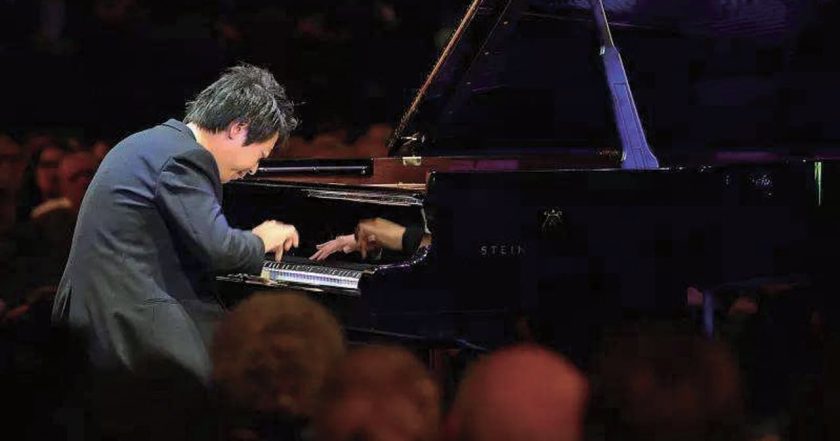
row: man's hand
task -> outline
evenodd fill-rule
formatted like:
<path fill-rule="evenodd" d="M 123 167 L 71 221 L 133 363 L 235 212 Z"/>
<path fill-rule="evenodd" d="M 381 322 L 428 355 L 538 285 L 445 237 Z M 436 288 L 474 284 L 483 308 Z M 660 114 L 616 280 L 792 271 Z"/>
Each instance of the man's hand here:
<path fill-rule="evenodd" d="M 372 250 L 381 247 L 392 250 L 398 251 L 402 251 L 402 238 L 406 228 L 398 224 L 382 218 L 376 218 L 374 219 L 366 219 L 359 222 L 355 232 L 355 238 L 363 258 L 366 258 L 368 250 Z"/>
<path fill-rule="evenodd" d="M 309 257 L 311 260 L 322 261 L 335 252 L 341 251 L 346 254 L 359 250 L 358 244 L 353 234 L 347 234 L 349 235 L 339 236 L 332 240 L 321 244 L 316 245 L 317 250 L 313 255 Z"/>
<path fill-rule="evenodd" d="M 274 220 L 264 222 L 252 230 L 252 233 L 259 237 L 262 241 L 266 252 L 275 252 L 275 261 L 281 261 L 284 252 L 289 250 L 293 247 L 298 247 L 299 243 L 299 237 L 296 228 L 292 225 L 285 224 Z"/>

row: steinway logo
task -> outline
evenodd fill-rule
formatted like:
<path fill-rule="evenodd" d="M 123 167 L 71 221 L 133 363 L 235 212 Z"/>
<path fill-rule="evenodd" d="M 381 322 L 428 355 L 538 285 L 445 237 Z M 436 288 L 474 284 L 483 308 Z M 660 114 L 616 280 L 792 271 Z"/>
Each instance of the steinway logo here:
<path fill-rule="evenodd" d="M 525 247 L 518 244 L 487 244 L 479 246 L 479 254 L 483 257 L 508 256 L 519 256 L 525 254 Z"/>

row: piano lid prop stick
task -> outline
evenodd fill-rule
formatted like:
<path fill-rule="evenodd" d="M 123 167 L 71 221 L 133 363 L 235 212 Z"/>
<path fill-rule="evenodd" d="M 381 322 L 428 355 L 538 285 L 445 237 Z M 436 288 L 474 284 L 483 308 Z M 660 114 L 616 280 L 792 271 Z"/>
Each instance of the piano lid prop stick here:
<path fill-rule="evenodd" d="M 602 0 L 590 0 L 591 6 L 601 42 L 600 54 L 603 62 L 606 78 L 609 86 L 616 124 L 622 146 L 622 169 L 659 169 L 659 163 L 649 146 L 640 120 L 620 54 L 613 41 Z"/>

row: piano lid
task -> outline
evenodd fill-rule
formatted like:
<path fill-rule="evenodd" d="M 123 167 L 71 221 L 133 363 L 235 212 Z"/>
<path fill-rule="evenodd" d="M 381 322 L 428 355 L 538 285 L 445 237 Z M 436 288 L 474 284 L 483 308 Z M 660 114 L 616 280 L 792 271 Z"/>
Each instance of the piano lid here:
<path fill-rule="evenodd" d="M 833 79 L 840 70 L 840 47 L 820 35 L 830 35 L 832 21 L 840 17 L 840 8 L 802 0 L 603 0 L 616 43 L 621 52 L 648 142 L 656 153 L 672 157 L 719 150 L 770 150 L 783 152 L 840 145 L 839 105 L 840 88 Z M 429 155 L 486 155 L 529 152 L 544 153 L 580 149 L 588 151 L 621 151 L 599 54 L 599 47 L 588 0 L 474 0 L 396 127 L 389 144 L 390 153 Z M 832 54 L 820 58 L 815 53 Z"/>
<path fill-rule="evenodd" d="M 473 0 L 428 76 L 398 124 L 389 143 L 390 153 L 433 155 L 472 155 L 532 152 L 545 153 L 554 150 L 620 148 L 610 109 L 609 93 L 600 64 L 597 36 L 589 21 L 580 19 L 589 10 L 571 9 L 573 20 L 558 21 L 555 16 L 535 14 L 531 2 L 523 0 Z"/>

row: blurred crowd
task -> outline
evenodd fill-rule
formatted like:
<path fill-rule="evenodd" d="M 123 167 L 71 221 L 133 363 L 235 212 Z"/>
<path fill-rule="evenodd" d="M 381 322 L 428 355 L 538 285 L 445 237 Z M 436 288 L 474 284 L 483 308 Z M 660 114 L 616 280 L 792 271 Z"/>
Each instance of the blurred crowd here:
<path fill-rule="evenodd" d="M 345 132 L 345 145 L 364 135 L 372 124 L 396 121 L 428 71 L 446 36 L 453 28 L 468 2 L 382 0 L 300 1 L 231 0 L 162 2 L 158 0 L 5 0 L 0 3 L 0 64 L 7 66 L 0 89 L 5 101 L 0 108 L 0 129 L 20 138 L 33 129 L 55 128 L 81 132 L 81 137 L 115 139 L 183 113 L 183 103 L 227 67 L 242 62 L 269 68 L 299 106 L 295 109 L 303 121 L 299 134 L 309 142 L 320 132 Z"/>
<path fill-rule="evenodd" d="M 155 407 L 126 396 L 126 409 L 110 409 L 116 415 L 96 422 L 100 431 L 121 431 L 118 412 L 162 419 L 156 433 L 116 433 L 124 439 L 167 439 L 185 427 L 209 440 L 428 441 L 591 440 L 651 441 L 737 440 L 752 441 L 840 439 L 840 429 L 833 417 L 839 410 L 837 346 L 808 290 L 793 286 L 761 286 L 719 296 L 713 309 L 714 333 L 695 317 L 710 305 L 707 292 L 687 291 L 685 321 L 627 323 L 606 332 L 590 366 L 579 366 L 533 338 L 537 333 L 525 328 L 515 344 L 489 352 L 405 347 L 347 340 L 333 314 L 311 298 L 294 293 L 255 294 L 238 305 L 219 328 L 213 344 L 213 393 L 201 412 L 170 427 L 174 404 L 160 397 Z M 61 339 L 52 334 L 49 322 L 52 297 L 65 265 L 79 204 L 102 158 L 122 135 L 182 114 L 182 102 L 226 67 L 239 60 L 269 67 L 299 102 L 304 126 L 275 154 L 285 158 L 375 157 L 384 155 L 392 127 L 381 121 L 394 121 L 407 100 L 406 89 L 416 87 L 465 2 L 228 0 L 163 2 L 151 0 L 0 0 L 0 58 L 8 67 L 0 119 L 0 169 L 0 398 L 5 406 L 0 432 L 14 439 L 65 440 L 81 421 L 60 394 L 68 377 Z"/>
<path fill-rule="evenodd" d="M 86 423 L 119 439 L 141 440 L 156 439 L 361 441 L 558 441 L 723 441 L 836 440 L 838 426 L 832 416 L 837 410 L 837 343 L 812 334 L 795 334 L 801 340 L 776 339 L 769 345 L 760 341 L 776 332 L 760 329 L 781 318 L 772 299 L 756 310 L 735 304 L 720 314 L 721 325 L 738 328 L 706 337 L 688 322 L 667 320 L 628 321 L 609 327 L 590 366 L 582 368 L 557 351 L 525 338 L 488 352 L 478 349 L 430 348 L 403 343 L 349 340 L 332 312 L 307 294 L 276 291 L 256 293 L 237 305 L 217 329 L 211 352 L 213 367 L 211 394 L 188 406 L 168 387 L 151 393 L 139 390 L 116 401 L 95 424 Z M 39 414 L 40 439 L 44 438 L 43 426 L 51 424 L 57 440 L 64 434 L 61 403 L 53 413 Z M 150 425 L 131 425 L 142 419 L 156 422 Z M 808 347 L 792 351 L 793 345 Z"/>
<path fill-rule="evenodd" d="M 32 292 L 58 283 L 69 251 L 76 215 L 82 199 L 99 163 L 110 148 L 110 144 L 102 140 L 83 142 L 76 138 L 63 138 L 34 132 L 22 144 L 7 135 L 0 135 L 0 236 L 0 258 L 3 283 L 0 287 L 0 306 L 10 307 L 21 304 Z"/>
<path fill-rule="evenodd" d="M 710 294 L 688 289 L 685 316 L 675 320 L 628 320 L 605 331 L 589 366 L 580 366 L 552 348 L 540 345 L 538 329 L 521 330 L 512 344 L 493 350 L 398 346 L 391 341 L 349 341 L 332 312 L 308 296 L 290 292 L 257 293 L 236 306 L 217 330 L 211 353 L 214 365 L 212 394 L 199 406 L 178 401 L 177 387 L 157 389 L 150 406 L 139 391 L 125 396 L 123 407 L 113 407 L 92 423 L 65 402 L 63 392 L 73 377 L 67 363 L 66 344 L 49 326 L 51 301 L 69 249 L 77 208 L 98 164 L 111 147 L 108 141 L 32 133 L 20 142 L 0 135 L 0 220 L 0 290 L 0 386 L 6 406 L 4 427 L 20 439 L 67 439 L 93 427 L 120 439 L 184 439 L 259 440 L 370 441 L 621 440 L 733 440 L 754 441 L 838 439 L 838 428 L 832 416 L 837 410 L 838 345 L 825 323 L 825 315 L 807 286 L 762 284 L 715 293 L 712 333 L 702 316 Z M 158 421 L 152 433 L 130 429 L 138 414 Z M 388 127 L 374 126 L 358 140 L 374 143 L 384 139 Z M 311 143 L 332 141 L 342 136 L 340 132 L 316 136 Z M 353 146 L 341 146 L 330 151 L 346 153 Z M 178 409 L 200 409 L 186 415 Z"/>
<path fill-rule="evenodd" d="M 308 439 L 319 441 L 358 440 L 483 441 L 538 440 L 584 441 L 832 440 L 840 434 L 832 416 L 837 411 L 838 345 L 821 321 L 819 310 L 809 307 L 807 287 L 764 285 L 731 293 L 719 292 L 714 333 L 705 332 L 693 319 L 691 308 L 705 304 L 701 293 L 687 292 L 687 314 L 683 318 L 626 320 L 609 325 L 586 368 L 523 333 L 518 340 L 493 350 L 439 348 L 346 340 L 336 320 L 328 310 L 309 297 L 290 292 L 257 293 L 240 303 L 217 330 L 212 352 L 215 409 L 219 412 L 213 435 L 228 440 Z"/>

